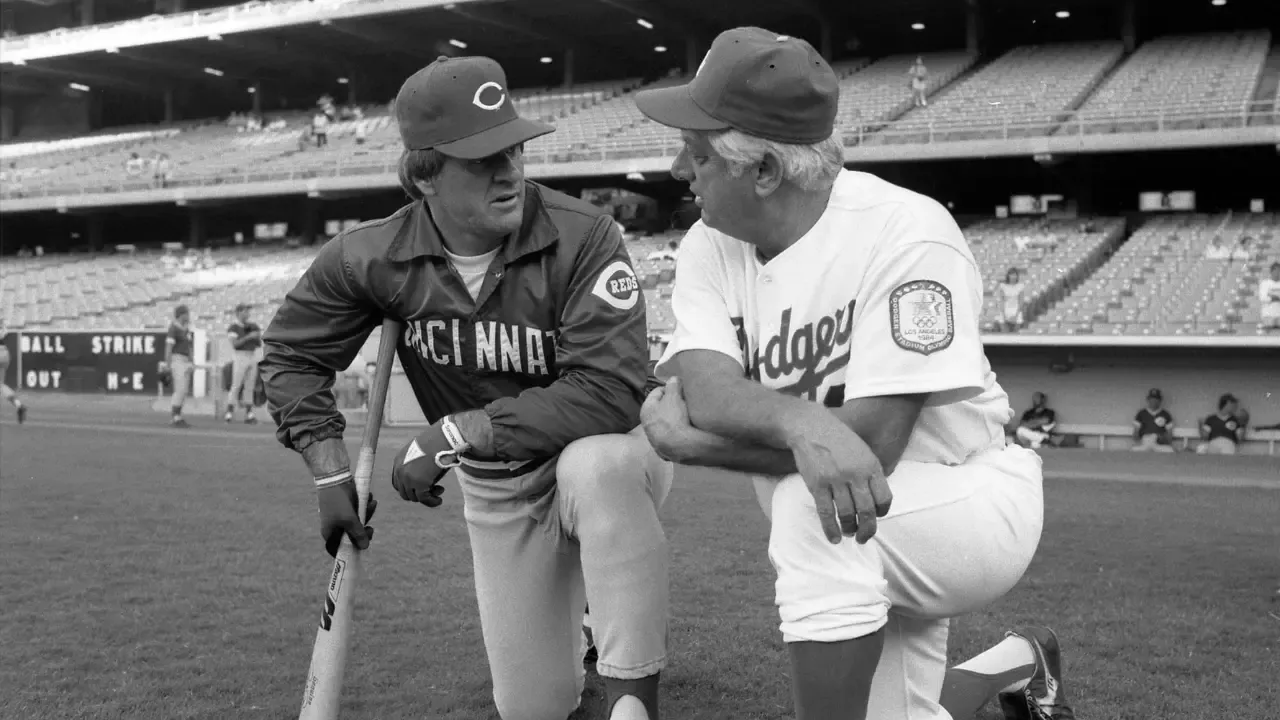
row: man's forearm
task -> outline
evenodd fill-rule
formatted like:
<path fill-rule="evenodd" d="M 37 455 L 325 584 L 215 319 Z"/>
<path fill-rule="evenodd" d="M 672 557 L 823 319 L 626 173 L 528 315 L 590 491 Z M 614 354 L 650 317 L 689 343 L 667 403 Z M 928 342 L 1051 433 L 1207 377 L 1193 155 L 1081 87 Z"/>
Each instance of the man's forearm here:
<path fill-rule="evenodd" d="M 494 454 L 492 422 L 483 409 L 477 409 L 455 414 L 453 418 L 464 439 L 472 445 L 471 453 L 480 458 L 490 457 Z"/>
<path fill-rule="evenodd" d="M 691 466 L 716 467 L 749 474 L 782 476 L 797 472 L 794 456 L 791 451 L 764 446 L 737 442 L 704 431 L 702 443 L 686 456 L 674 459 L 677 463 Z"/>
<path fill-rule="evenodd" d="M 886 475 L 892 474 L 904 451 L 924 400 L 923 396 L 856 399 L 828 411 L 865 442 L 881 463 Z M 736 471 L 769 475 L 786 475 L 797 471 L 793 453 L 789 450 L 732 439 L 703 430 L 702 440 L 688 458 L 679 460 L 682 464 L 719 467 Z"/>
<path fill-rule="evenodd" d="M 302 456 L 314 478 L 319 478 L 329 476 L 341 471 L 350 469 L 350 458 L 344 441 L 340 436 L 315 442 L 308 446 L 301 452 Z"/>
<path fill-rule="evenodd" d="M 778 449 L 785 449 L 798 428 L 815 413 L 825 412 L 825 408 L 812 402 L 780 393 L 753 382 L 734 382 L 731 389 L 694 382 L 683 384 L 691 424 L 697 428 L 745 446 L 758 445 Z"/>

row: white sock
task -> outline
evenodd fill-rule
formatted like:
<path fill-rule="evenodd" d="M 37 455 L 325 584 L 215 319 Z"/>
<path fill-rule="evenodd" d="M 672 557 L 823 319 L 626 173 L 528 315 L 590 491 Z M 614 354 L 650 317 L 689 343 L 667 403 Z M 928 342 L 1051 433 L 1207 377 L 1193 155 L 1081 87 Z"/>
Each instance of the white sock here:
<path fill-rule="evenodd" d="M 1036 655 L 1029 641 L 1018 637 L 1006 637 L 1002 642 L 957 666 L 958 669 L 984 675 L 999 675 L 1027 665 L 1035 667 Z M 1003 693 L 1016 692 L 1024 689 L 1030 678 L 1028 677 L 1015 682 L 1000 691 Z"/>

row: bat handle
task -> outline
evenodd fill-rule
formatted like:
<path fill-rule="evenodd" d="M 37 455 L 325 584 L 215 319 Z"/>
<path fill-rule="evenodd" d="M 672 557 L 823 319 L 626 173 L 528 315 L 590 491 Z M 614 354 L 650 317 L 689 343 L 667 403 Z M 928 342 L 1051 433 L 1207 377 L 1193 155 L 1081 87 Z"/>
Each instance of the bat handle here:
<path fill-rule="evenodd" d="M 383 322 L 378 352 L 375 363 L 375 369 L 368 402 L 368 411 L 361 446 L 357 460 L 354 476 L 357 494 L 358 516 L 364 523 L 367 518 L 367 507 L 374 467 L 375 455 L 386 402 L 397 343 L 402 327 L 399 321 L 387 317 Z"/>

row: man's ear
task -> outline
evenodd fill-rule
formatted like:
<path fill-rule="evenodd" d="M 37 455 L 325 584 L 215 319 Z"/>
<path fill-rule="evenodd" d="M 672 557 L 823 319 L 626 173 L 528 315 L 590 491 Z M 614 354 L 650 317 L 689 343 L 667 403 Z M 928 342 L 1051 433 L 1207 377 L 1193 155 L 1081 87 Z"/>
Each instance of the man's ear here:
<path fill-rule="evenodd" d="M 755 175 L 754 182 L 757 195 L 764 197 L 770 195 L 780 187 L 785 179 L 782 166 L 777 157 L 771 153 L 766 153 L 761 161 L 754 166 Z"/>
<path fill-rule="evenodd" d="M 414 181 L 415 186 L 420 190 L 425 197 L 433 197 L 437 194 L 435 190 L 433 181 L 418 179 Z"/>

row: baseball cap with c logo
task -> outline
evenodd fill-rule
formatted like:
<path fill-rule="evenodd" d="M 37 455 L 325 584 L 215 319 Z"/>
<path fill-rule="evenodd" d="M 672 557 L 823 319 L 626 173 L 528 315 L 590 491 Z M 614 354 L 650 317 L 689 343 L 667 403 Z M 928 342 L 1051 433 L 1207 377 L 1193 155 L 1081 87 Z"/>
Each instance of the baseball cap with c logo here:
<path fill-rule="evenodd" d="M 690 84 L 636 92 L 635 103 L 642 113 L 659 124 L 678 129 L 711 131 L 733 129 L 764 139 L 793 144 L 813 144 L 827 139 L 833 134 L 839 99 L 838 76 L 821 56 L 807 41 L 756 27 L 739 27 L 721 33 L 714 41 Z"/>
<path fill-rule="evenodd" d="M 475 56 L 453 58 L 443 56 L 409 77 L 402 86 L 394 103 L 394 114 L 404 146 L 408 150 L 435 149 L 446 155 L 463 159 L 480 159 L 554 131 L 554 126 L 519 116 L 511 100 L 504 72 L 499 64 L 490 58 Z"/>

